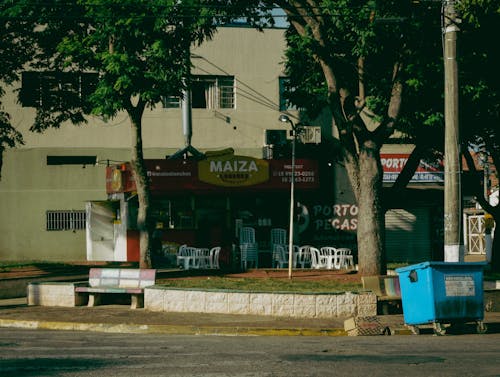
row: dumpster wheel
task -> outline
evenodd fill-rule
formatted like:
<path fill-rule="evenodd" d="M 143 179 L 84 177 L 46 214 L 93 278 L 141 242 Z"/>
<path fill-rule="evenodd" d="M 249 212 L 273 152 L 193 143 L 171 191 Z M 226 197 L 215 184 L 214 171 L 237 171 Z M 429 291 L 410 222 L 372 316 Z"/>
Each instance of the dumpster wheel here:
<path fill-rule="evenodd" d="M 476 330 L 478 334 L 484 334 L 486 333 L 488 329 L 486 324 L 482 321 L 478 321 L 477 323 Z"/>
<path fill-rule="evenodd" d="M 434 322 L 433 324 L 433 328 L 434 334 L 438 336 L 442 336 L 446 334 L 446 329 L 442 324 L 438 322 Z"/>
<path fill-rule="evenodd" d="M 407 326 L 413 335 L 418 335 L 420 334 L 420 330 L 417 326 L 413 325 L 407 325 Z"/>

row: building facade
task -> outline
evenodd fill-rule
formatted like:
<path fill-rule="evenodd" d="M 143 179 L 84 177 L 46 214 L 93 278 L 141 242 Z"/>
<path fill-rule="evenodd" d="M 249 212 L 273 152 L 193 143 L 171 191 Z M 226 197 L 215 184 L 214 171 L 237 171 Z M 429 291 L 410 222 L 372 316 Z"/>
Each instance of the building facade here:
<path fill-rule="evenodd" d="M 106 165 L 130 160 L 131 128 L 128 116 L 124 112 L 106 123 L 95 116 L 88 117 L 88 124 L 80 126 L 65 124 L 59 129 L 38 134 L 28 131 L 35 118 L 35 108 L 28 101 L 27 106 L 20 105 L 14 91 L 22 86 L 20 82 L 4 100 L 5 110 L 12 116 L 12 124 L 24 135 L 25 145 L 5 151 L 0 192 L 0 210 L 2 214 L 0 221 L 0 259 L 7 260 L 86 260 L 85 225 L 80 219 L 88 200 L 106 200 Z M 283 29 L 269 29 L 261 33 L 251 28 L 230 27 L 219 29 L 213 39 L 192 51 L 193 74 L 198 84 L 193 87 L 192 132 L 192 146 L 201 151 L 233 148 L 237 154 L 261 158 L 267 129 L 287 129 L 278 121 L 280 84 L 283 66 L 285 42 Z M 173 99 L 168 99 L 151 110 L 147 110 L 143 118 L 145 159 L 163 159 L 186 146 L 182 123 L 182 112 Z M 58 77 L 44 77 L 57 83 Z"/>
<path fill-rule="evenodd" d="M 24 135 L 25 145 L 5 151 L 0 189 L 0 260 L 33 260 L 78 261 L 89 259 L 126 260 L 128 256 L 111 256 L 109 244 L 94 255 L 88 251 L 88 203 L 106 203 L 111 197 L 116 204 L 98 206 L 108 229 L 103 233 L 95 232 L 90 237 L 104 244 L 125 242 L 113 238 L 121 224 L 120 213 L 124 199 L 110 189 L 110 168 L 131 161 L 131 126 L 127 114 L 123 113 L 106 122 L 95 116 L 88 116 L 88 124 L 79 126 L 65 124 L 59 129 L 36 133 L 28 131 L 35 118 L 35 107 L 50 99 L 50 88 L 67 84 L 68 78 L 47 73 L 28 73 L 4 100 L 5 110 L 11 115 L 13 124 Z M 153 109 L 146 110 L 143 119 L 143 141 L 145 158 L 152 161 L 161 161 L 178 154 L 181 162 L 188 147 L 214 157 L 223 150 L 250 160 L 285 160 L 289 157 L 290 125 L 279 121 L 279 115 L 284 112 L 293 117 L 299 116 L 295 110 L 287 107 L 283 99 L 285 47 L 284 29 L 267 29 L 262 32 L 243 27 L 223 27 L 207 42 L 191 51 L 193 84 L 191 95 L 191 130 L 186 134 L 183 112 L 179 98 L 166 98 Z M 171 242 L 204 242 L 211 237 L 213 242 L 235 236 L 236 224 L 256 226 L 265 245 L 271 227 L 287 228 L 289 200 L 288 179 L 280 185 L 263 186 L 259 189 L 248 187 L 231 191 L 226 187 L 215 190 L 187 185 L 164 189 L 158 202 L 158 222 L 170 231 Z M 317 164 L 308 172 L 314 172 L 316 181 L 312 187 L 298 185 L 296 216 L 297 242 L 320 246 L 330 244 L 356 249 L 357 207 L 345 172 L 338 162 L 320 158 L 319 135 L 311 134 L 309 147 L 299 150 L 299 158 L 315 159 Z M 440 239 L 438 220 L 442 218 L 434 203 L 424 198 L 419 202 L 387 213 L 387 240 L 389 260 L 414 262 L 433 258 L 433 242 Z M 382 151 L 387 164 L 410 154 L 412 145 L 386 145 Z M 321 140 L 332 138 L 331 121 L 313 124 L 321 130 Z M 93 77 L 71 78 L 81 91 L 86 91 L 86 80 L 91 84 Z M 417 176 L 430 181 L 435 186 L 432 170 L 422 170 Z M 399 170 L 390 165 L 385 167 L 388 183 Z M 287 177 L 286 162 L 270 169 Z M 17 101 L 16 89 L 22 89 L 21 103 Z M 223 225 L 205 229 L 207 223 Z M 128 215 L 133 219 L 134 211 L 132 206 Z M 205 239 L 198 241 L 203 229 Z M 401 245 L 411 245 L 402 252 Z M 418 242 L 411 236 L 418 234 Z"/>

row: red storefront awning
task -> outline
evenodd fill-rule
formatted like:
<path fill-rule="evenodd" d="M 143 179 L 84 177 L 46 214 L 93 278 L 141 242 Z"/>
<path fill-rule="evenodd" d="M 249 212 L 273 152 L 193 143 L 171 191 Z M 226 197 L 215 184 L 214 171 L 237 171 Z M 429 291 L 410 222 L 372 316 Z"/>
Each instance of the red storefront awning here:
<path fill-rule="evenodd" d="M 153 194 L 170 193 L 179 193 L 187 190 L 201 192 L 241 192 L 250 190 L 273 190 L 277 191 L 289 189 L 291 180 L 291 160 L 265 160 L 244 156 L 227 155 L 212 157 L 200 161 L 190 160 L 145 160 L 147 174 L 150 180 L 150 187 Z M 123 192 L 132 192 L 136 190 L 135 183 L 130 162 L 118 165 L 110 166 L 106 169 L 106 190 L 108 194 Z M 295 187 L 299 190 L 317 189 L 319 185 L 318 163 L 314 160 L 304 159 L 297 159 L 295 163 Z"/>

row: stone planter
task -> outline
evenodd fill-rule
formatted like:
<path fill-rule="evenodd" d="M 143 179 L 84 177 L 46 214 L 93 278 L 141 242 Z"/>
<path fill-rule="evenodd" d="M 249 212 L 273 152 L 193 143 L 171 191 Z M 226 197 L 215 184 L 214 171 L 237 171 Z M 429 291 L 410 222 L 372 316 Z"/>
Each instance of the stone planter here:
<path fill-rule="evenodd" d="M 151 311 L 164 312 L 184 312 L 207 313 L 265 315 L 283 317 L 308 318 L 329 318 L 353 316 L 373 316 L 377 314 L 377 300 L 376 295 L 370 292 L 317 293 L 311 294 L 285 292 L 281 293 L 250 292 L 222 290 L 182 289 L 154 286 L 145 289 L 144 298 L 144 308 Z"/>
<path fill-rule="evenodd" d="M 84 295 L 79 295 L 75 294 L 75 286 L 87 284 L 84 282 L 36 282 L 29 284 L 27 289 L 28 305 L 73 307 L 76 306 L 86 305 L 88 298 Z"/>

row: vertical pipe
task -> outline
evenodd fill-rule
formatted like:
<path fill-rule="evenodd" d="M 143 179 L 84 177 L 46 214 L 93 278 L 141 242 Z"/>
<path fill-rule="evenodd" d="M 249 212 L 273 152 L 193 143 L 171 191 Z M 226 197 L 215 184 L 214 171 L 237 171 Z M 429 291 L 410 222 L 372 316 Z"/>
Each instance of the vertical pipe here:
<path fill-rule="evenodd" d="M 290 198 L 290 210 L 289 233 L 289 261 L 288 275 L 289 279 L 292 279 L 293 257 L 293 249 L 294 227 L 294 194 L 295 172 L 295 153 L 296 135 L 296 131 L 291 122 L 292 126 L 293 134 L 292 144 L 291 169 Z"/>
<path fill-rule="evenodd" d="M 185 141 L 185 146 L 188 147 L 191 145 L 192 133 L 192 121 L 191 98 L 191 91 L 187 88 L 183 90 L 181 103 L 182 111 L 182 117 L 183 133 Z M 187 84 L 185 81 L 185 85 Z"/>

